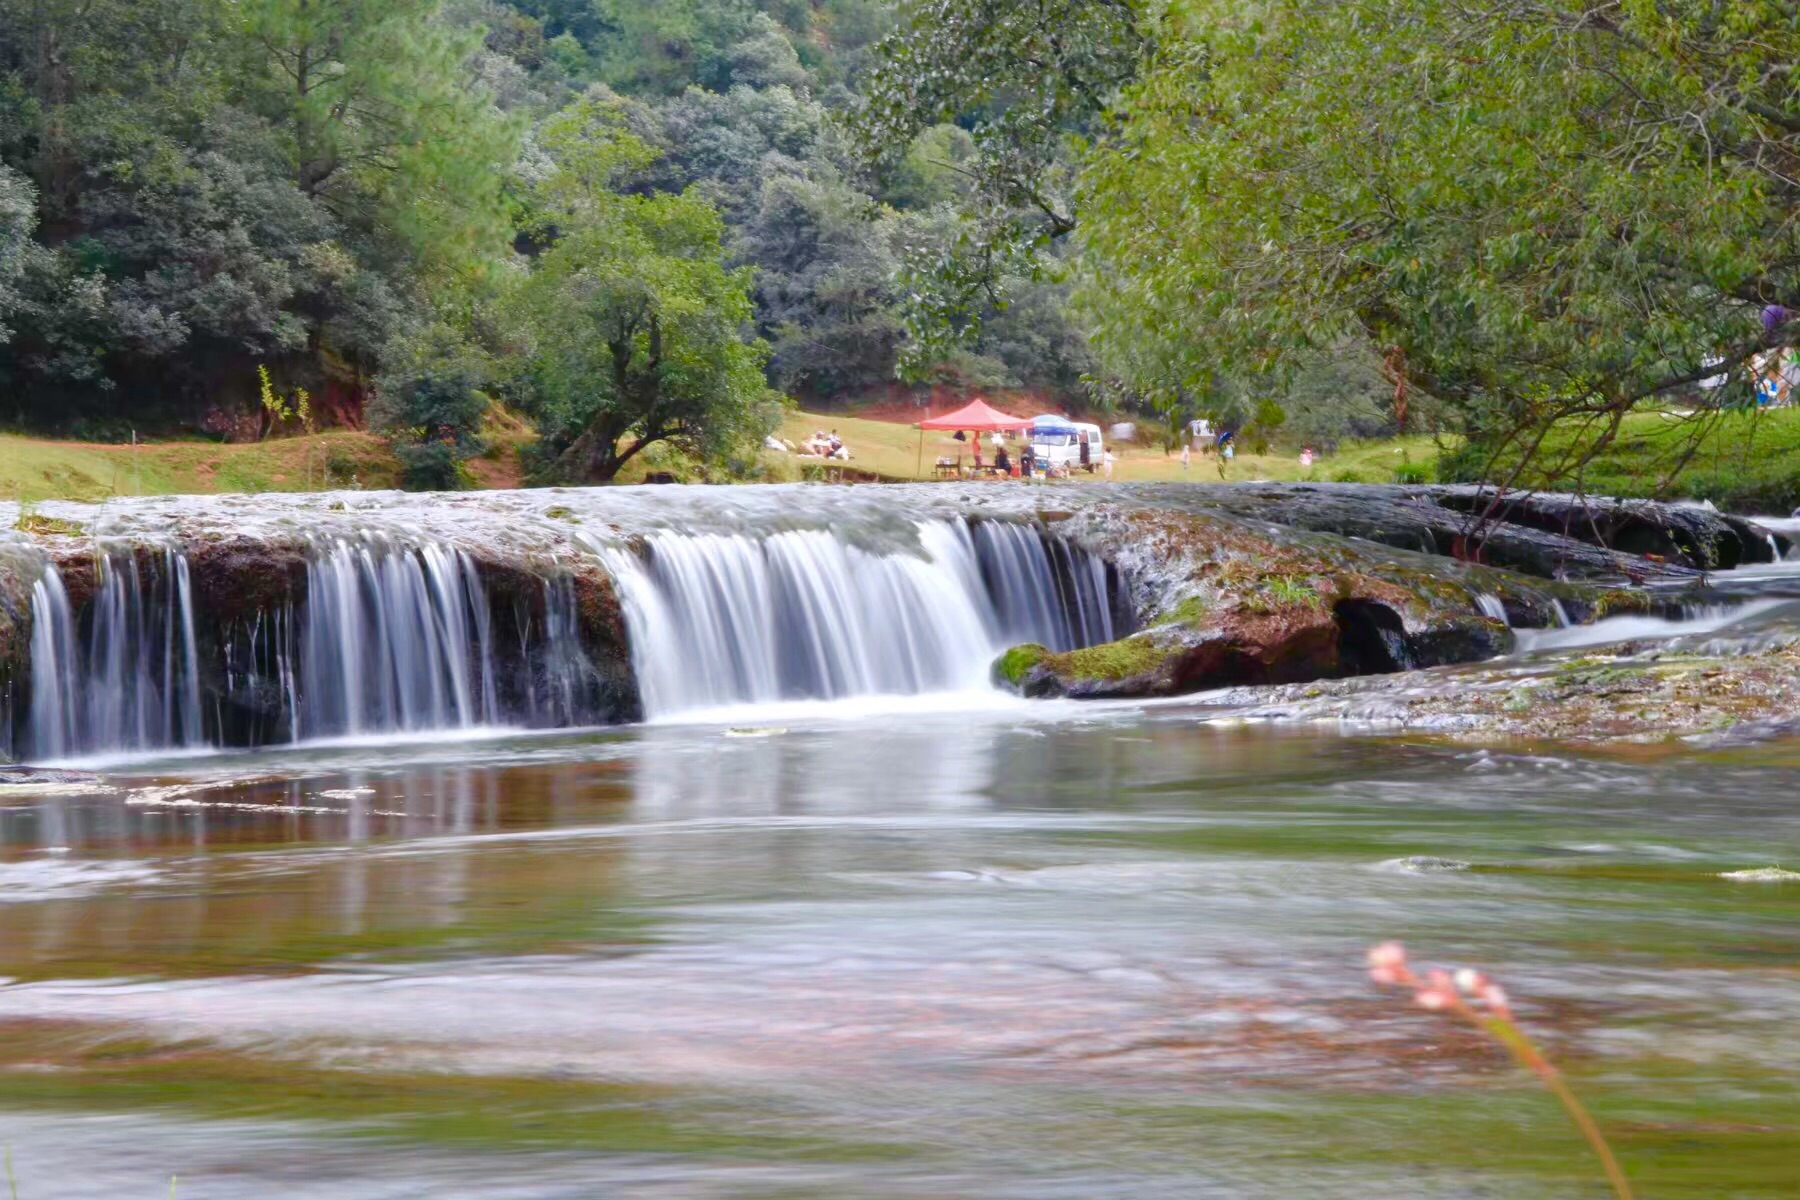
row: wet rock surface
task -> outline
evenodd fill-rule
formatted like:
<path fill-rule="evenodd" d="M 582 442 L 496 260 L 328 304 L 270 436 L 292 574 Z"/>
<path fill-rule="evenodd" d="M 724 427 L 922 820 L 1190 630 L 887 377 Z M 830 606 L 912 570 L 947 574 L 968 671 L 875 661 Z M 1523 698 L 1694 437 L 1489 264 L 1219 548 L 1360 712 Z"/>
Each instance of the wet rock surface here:
<path fill-rule="evenodd" d="M 1537 628 L 1627 613 L 1679 614 L 1700 572 L 1659 559 L 1631 556 L 1533 528 L 1508 526 L 1492 534 L 1540 572 L 1513 570 L 1436 553 L 1433 529 L 1463 528 L 1461 517 L 1429 495 L 1453 490 L 1330 485 L 1200 486 L 1132 491 L 1133 503 L 1044 516 L 1056 529 L 1128 569 L 1138 585 L 1139 632 L 1117 643 L 1061 654 L 1025 647 L 996 663 L 995 680 L 1027 696 L 1089 698 L 1168 696 L 1239 684 L 1261 685 L 1395 672 L 1489 659 L 1512 648 L 1514 627 Z M 1710 553 L 1738 539 L 1729 526 L 1696 509 L 1682 514 L 1683 528 L 1708 530 Z M 1592 576 L 1551 578 L 1568 555 L 1584 556 Z M 1659 592 L 1636 586 L 1652 576 L 1664 586 Z"/>
<path fill-rule="evenodd" d="M 1631 744 L 1718 747 L 1791 736 L 1800 731 L 1800 642 L 1721 654 L 1676 652 L 1625 645 L 1608 652 L 1573 653 L 1544 661 L 1515 661 L 1403 676 L 1330 681 L 1269 689 L 1235 688 L 1207 698 L 1232 711 L 1229 719 L 1332 722 L 1379 733 L 1408 732 L 1483 743 Z"/>
<path fill-rule="evenodd" d="M 1253 484 L 1193 486 L 1189 503 L 1198 508 L 1310 531 L 1332 533 L 1426 554 L 1502 567 L 1546 578 L 1626 584 L 1697 579 L 1702 572 L 1773 560 L 1780 541 L 1749 521 L 1694 506 L 1556 494 L 1504 493 L 1476 486 L 1317 484 Z"/>

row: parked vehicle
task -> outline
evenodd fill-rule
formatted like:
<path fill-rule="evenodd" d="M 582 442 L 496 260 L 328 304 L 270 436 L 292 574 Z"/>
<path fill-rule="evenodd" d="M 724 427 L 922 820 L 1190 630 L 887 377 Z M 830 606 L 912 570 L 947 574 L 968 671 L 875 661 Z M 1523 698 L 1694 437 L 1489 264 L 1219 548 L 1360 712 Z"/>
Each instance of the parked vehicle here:
<path fill-rule="evenodd" d="M 1051 471 L 1065 468 L 1070 471 L 1083 470 L 1093 473 L 1100 469 L 1105 449 L 1102 433 L 1098 425 L 1070 421 L 1059 416 L 1045 415 L 1034 419 L 1030 440 L 1036 462 Z M 1087 453 L 1083 454 L 1084 443 Z"/>

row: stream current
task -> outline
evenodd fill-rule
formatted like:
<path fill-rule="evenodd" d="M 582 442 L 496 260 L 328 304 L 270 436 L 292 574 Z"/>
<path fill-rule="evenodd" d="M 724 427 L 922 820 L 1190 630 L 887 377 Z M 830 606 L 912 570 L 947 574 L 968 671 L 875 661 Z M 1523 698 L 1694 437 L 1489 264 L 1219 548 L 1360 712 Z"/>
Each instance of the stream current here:
<path fill-rule="evenodd" d="M 1504 979 L 1520 1011 L 1605 1124 L 1646 1197 L 1792 1196 L 1800 1136 L 1800 884 L 1771 867 L 1800 865 L 1800 744 L 1608 753 L 1483 750 L 1429 739 L 1346 736 L 1334 727 L 1248 724 L 1207 698 L 1148 704 L 1022 703 L 955 679 L 915 696 L 768 696 L 723 715 L 680 705 L 663 721 L 605 730 L 343 730 L 260 751 L 195 750 L 173 708 L 171 750 L 122 750 L 94 777 L 0 788 L 0 1127 L 23 1197 L 79 1197 L 191 1197 L 704 1198 L 1532 1197 L 1600 1194 L 1595 1167 L 1555 1106 L 1488 1046 L 1368 985 L 1360 962 L 1369 943 L 1400 937 L 1421 960 L 1475 963 Z M 1546 669 L 1595 643 L 1686 635 L 1751 643 L 1792 629 L 1785 569 L 1761 567 L 1741 581 L 1754 603 L 1669 628 L 1620 624 L 1534 646 Z M 446 693 L 483 705 L 479 676 Z"/>

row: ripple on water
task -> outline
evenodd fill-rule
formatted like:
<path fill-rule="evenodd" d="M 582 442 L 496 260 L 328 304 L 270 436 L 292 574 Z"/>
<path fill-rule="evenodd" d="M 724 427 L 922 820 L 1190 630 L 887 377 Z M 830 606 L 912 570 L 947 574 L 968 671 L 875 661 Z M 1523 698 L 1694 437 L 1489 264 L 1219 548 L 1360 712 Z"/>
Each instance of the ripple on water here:
<path fill-rule="evenodd" d="M 59 856 L 55 857 L 0 863 L 0 903 L 30 902 L 91 894 L 117 885 L 148 882 L 160 873 L 151 863 L 73 859 Z"/>
<path fill-rule="evenodd" d="M 1800 872 L 1793 871 L 1776 866 L 1770 866 L 1761 868 L 1739 870 L 1721 873 L 1720 878 L 1736 882 L 1780 883 L 1800 881 Z"/>
<path fill-rule="evenodd" d="M 1415 855 L 1385 860 L 1374 865 L 1374 870 L 1386 873 L 1405 874 L 1431 874 L 1461 872 L 1471 869 L 1472 864 L 1466 861 L 1434 856 Z"/>

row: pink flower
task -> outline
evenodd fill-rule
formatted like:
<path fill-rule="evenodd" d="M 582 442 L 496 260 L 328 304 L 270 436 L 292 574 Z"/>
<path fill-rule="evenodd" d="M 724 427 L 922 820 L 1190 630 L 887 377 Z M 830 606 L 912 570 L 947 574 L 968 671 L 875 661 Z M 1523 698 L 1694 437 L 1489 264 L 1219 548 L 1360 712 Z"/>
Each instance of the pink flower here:
<path fill-rule="evenodd" d="M 1428 973 L 1426 982 L 1416 990 L 1415 1001 L 1420 1007 L 1434 1011 L 1438 1011 L 1454 1007 L 1460 1002 L 1451 975 L 1440 969 L 1434 969 Z"/>
<path fill-rule="evenodd" d="M 1373 947 L 1368 951 L 1367 960 L 1372 980 L 1378 985 L 1391 986 L 1405 981 L 1410 975 L 1407 965 L 1406 952 L 1403 945 L 1396 941 L 1388 941 Z"/>

